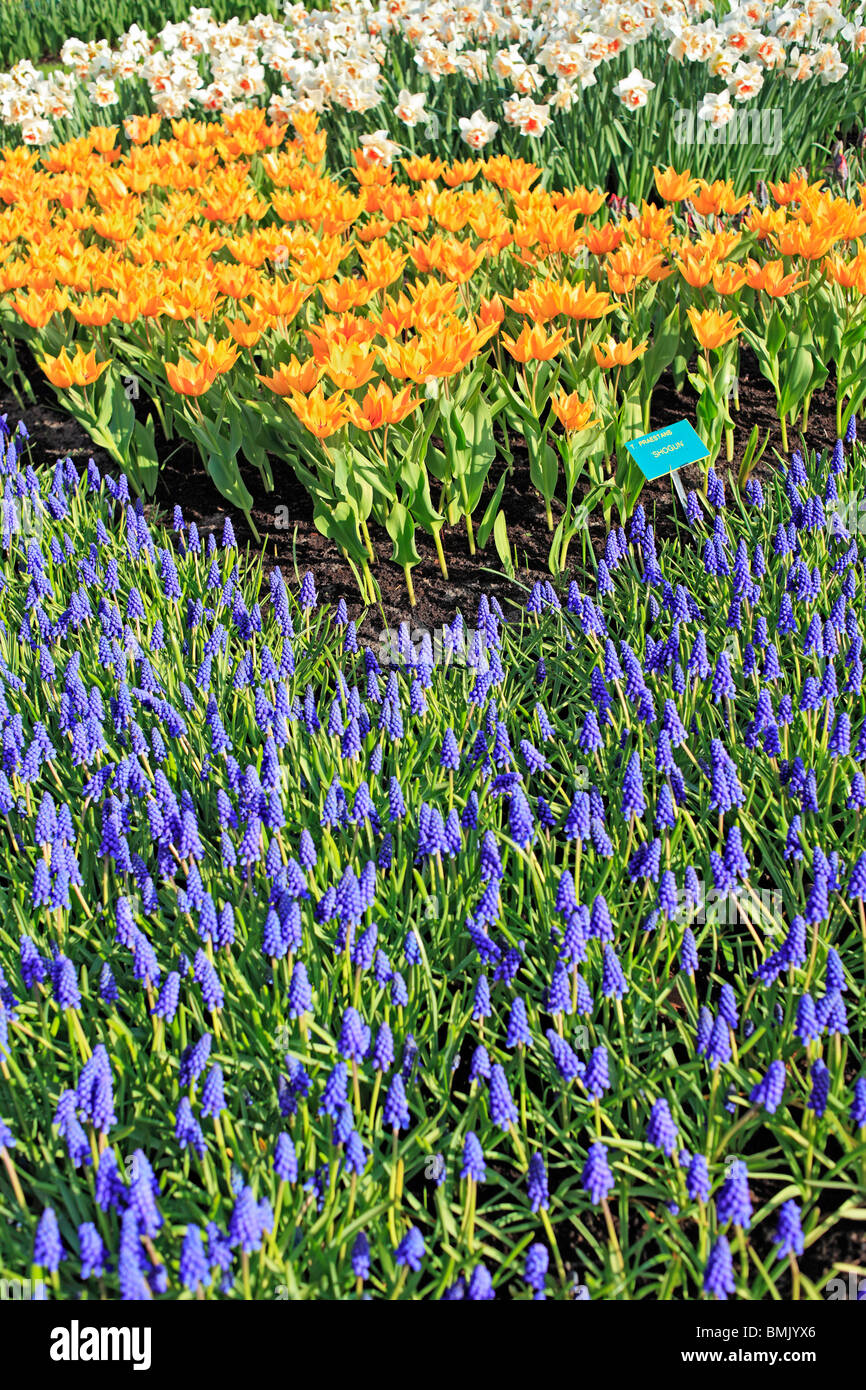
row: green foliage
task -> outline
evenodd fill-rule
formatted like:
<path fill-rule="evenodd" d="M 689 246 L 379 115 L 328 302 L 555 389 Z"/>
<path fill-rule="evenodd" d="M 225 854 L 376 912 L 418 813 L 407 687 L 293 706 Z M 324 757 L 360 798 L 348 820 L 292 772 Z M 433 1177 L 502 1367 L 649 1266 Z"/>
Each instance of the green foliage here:
<path fill-rule="evenodd" d="M 25 58 L 37 64 L 57 57 L 64 42 L 74 36 L 84 41 L 105 40 L 113 43 L 135 23 L 146 33 L 156 35 L 167 23 L 178 23 L 189 18 L 190 0 L 3 0 L 0 4 L 0 67 L 6 68 Z M 223 22 L 234 16 L 246 21 L 260 13 L 278 15 L 283 10 L 278 0 L 209 0 L 214 22 Z"/>

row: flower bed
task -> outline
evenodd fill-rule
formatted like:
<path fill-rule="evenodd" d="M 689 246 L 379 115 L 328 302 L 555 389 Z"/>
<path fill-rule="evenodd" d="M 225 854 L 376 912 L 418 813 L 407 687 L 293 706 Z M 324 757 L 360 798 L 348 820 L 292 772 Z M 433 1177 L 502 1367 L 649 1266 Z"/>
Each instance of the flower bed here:
<path fill-rule="evenodd" d="M 696 415 L 713 462 L 724 443 L 731 458 L 740 338 L 749 344 L 776 398 L 785 449 L 789 423 L 806 428 L 811 395 L 834 374 L 840 434 L 866 394 L 865 207 L 796 176 L 752 198 L 669 169 L 655 171 L 660 205 L 602 216 L 603 193 L 579 186 L 556 195 L 537 188 L 540 169 L 517 160 L 404 161 L 399 182 L 386 152 L 359 151 L 353 184 L 336 182 L 321 170 L 327 141 L 314 116 L 299 115 L 293 141 L 257 111 L 212 124 L 175 124 L 173 138 L 152 144 L 159 118 L 126 121 L 123 151 L 112 126 L 40 156 L 8 148 L 0 165 L 0 196 L 9 204 L 0 224 L 0 326 L 32 349 L 69 410 L 147 493 L 157 481 L 154 423 L 131 399 L 147 396 L 169 441 L 176 433 L 193 443 L 223 496 L 248 514 L 252 499 L 239 474 L 242 455 L 273 488 L 271 456 L 287 461 L 314 500 L 316 523 L 355 566 L 362 594 L 375 596 L 369 520 L 384 527 L 411 593 L 418 530 L 431 535 L 446 575 L 443 527 L 463 521 L 472 551 L 492 540 L 506 569 L 513 561 L 501 505 L 508 469 L 479 516 L 481 498 L 499 448 L 509 460 L 508 434 L 526 442 L 532 483 L 542 497 L 551 534 L 549 569 L 565 571 L 570 543 L 595 505 L 610 520 L 628 516 L 644 481 L 624 446 L 638 431 L 651 429 L 653 392 L 666 369 L 698 391 Z M 757 434 L 741 469 L 743 482 L 760 453 Z M 555 528 L 551 500 L 558 492 L 565 512 Z M 7 376 L 13 375 L 15 355 L 7 338 Z"/>
<path fill-rule="evenodd" d="M 523 615 L 482 604 L 471 632 L 458 617 L 438 644 L 364 649 L 343 611 L 321 612 L 309 574 L 293 599 L 280 576 L 238 556 L 230 530 L 206 541 L 174 515 L 174 537 L 151 532 L 125 486 L 62 462 L 46 476 L 27 468 L 22 437 L 5 445 L 0 650 L 4 715 L 0 887 L 0 1275 L 33 1268 L 66 1297 L 472 1297 L 675 1297 L 819 1297 L 830 1271 L 821 1244 L 856 1209 L 866 1150 L 862 1022 L 866 879 L 861 556 L 854 536 L 866 460 L 850 438 L 822 460 L 795 455 L 782 475 L 727 498 L 714 472 L 708 477 L 709 523 L 690 497 L 692 531 L 659 548 L 641 509 L 609 536 L 594 596 L 537 585 Z"/>
<path fill-rule="evenodd" d="M 72 36 L 87 43 L 99 43 L 101 52 L 112 42 L 123 39 L 136 27 L 152 34 L 168 23 L 193 22 L 197 12 L 184 0 L 120 0 L 52 0 L 4 0 L 0 7 L 0 66 L 9 69 L 23 60 L 34 64 L 58 56 L 63 46 Z M 259 15 L 276 16 L 281 8 L 275 0 L 212 0 L 208 13 L 214 26 L 232 18 L 248 21 Z"/>
<path fill-rule="evenodd" d="M 31 145 L 84 133 L 102 114 L 158 112 L 170 118 L 262 105 L 279 121 L 298 109 L 327 111 L 334 171 L 346 166 L 361 129 L 372 139 L 395 139 L 415 153 L 440 154 L 442 139 L 460 138 L 475 152 L 495 140 L 494 152 L 538 158 L 564 182 L 617 183 L 617 191 L 637 200 L 648 192 L 653 163 L 689 164 L 707 178 L 734 177 L 738 190 L 758 176 L 780 178 L 799 163 L 816 172 L 831 142 L 861 120 L 866 96 L 866 34 L 862 6 L 718 5 L 696 0 L 657 7 L 596 3 L 540 7 L 528 0 L 514 6 L 454 7 L 401 0 L 384 8 L 362 0 L 319 10 L 287 4 L 283 23 L 267 14 L 219 24 L 220 11 L 192 7 L 188 22 L 167 24 L 153 40 L 141 29 L 144 13 L 114 48 L 80 25 L 61 49 L 62 68 L 44 73 L 25 60 L 0 79 L 0 119 Z"/>

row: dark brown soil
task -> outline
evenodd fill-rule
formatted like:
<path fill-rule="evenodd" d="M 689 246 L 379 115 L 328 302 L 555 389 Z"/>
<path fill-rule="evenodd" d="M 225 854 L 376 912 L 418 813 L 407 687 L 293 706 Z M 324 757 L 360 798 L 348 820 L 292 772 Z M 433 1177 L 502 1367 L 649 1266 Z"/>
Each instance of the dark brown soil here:
<path fill-rule="evenodd" d="M 512 439 L 513 475 L 502 500 L 517 570 L 515 582 L 506 577 L 492 542 L 475 557 L 470 556 L 465 532 L 456 526 L 442 533 L 450 578 L 441 576 L 431 538 L 419 530 L 416 543 L 423 562 L 412 571 L 418 607 L 411 610 L 400 568 L 389 561 L 391 542 L 382 529 L 370 525 L 378 560 L 374 573 L 382 595 L 381 612 L 389 626 L 408 619 L 412 626 L 431 629 L 452 619 L 457 608 L 473 618 L 481 593 L 495 593 L 503 606 L 523 603 L 533 582 L 550 578 L 547 562 L 550 541 L 541 499 L 530 483 L 526 452 L 520 441 Z M 242 467 L 244 481 L 254 499 L 253 518 L 265 548 L 266 567 L 278 563 L 288 579 L 312 569 L 321 601 L 334 602 L 343 597 L 355 618 L 363 609 L 353 575 L 336 546 L 314 528 L 311 501 L 288 465 L 272 457 L 275 491 L 268 496 L 255 469 Z M 187 522 L 194 521 L 202 534 L 221 529 L 224 515 L 230 515 L 240 544 L 257 545 L 243 515 L 228 505 L 207 476 L 194 448 L 183 442 L 158 440 L 162 469 L 155 500 L 147 506 L 147 516 L 170 515 L 173 504 L 180 503 Z M 54 393 L 34 364 L 30 379 L 37 401 L 21 410 L 8 388 L 0 387 L 0 412 L 7 412 L 11 423 L 22 416 L 30 433 L 35 463 L 52 462 L 60 455 L 84 461 L 93 454 L 100 467 L 114 469 L 109 458 L 95 449 L 86 433 L 59 408 Z M 755 361 L 744 349 L 732 470 L 722 460 L 715 466 L 723 478 L 738 468 L 754 424 L 771 440 L 757 475 L 766 475 L 775 464 L 781 441 L 772 389 L 758 371 Z M 669 374 L 662 378 L 654 394 L 651 425 L 654 429 L 682 418 L 694 420 L 695 395 L 690 385 L 677 392 Z M 640 498 L 661 539 L 673 533 L 678 505 L 669 477 L 647 483 Z M 823 450 L 835 441 L 834 383 L 832 379 L 813 397 L 808 432 L 809 445 Z M 589 532 L 596 555 L 602 554 L 604 521 L 598 513 L 590 521 Z M 686 488 L 700 485 L 702 464 L 694 464 L 679 471 Z M 569 554 L 575 578 L 592 583 L 580 570 L 580 537 L 575 537 Z M 366 633 L 383 625 L 376 609 L 366 616 Z M 490 495 L 505 463 L 494 464 L 487 488 Z M 276 509 L 288 509 L 289 525 L 281 529 L 276 523 L 286 515 Z M 554 518 L 562 513 L 554 501 Z"/>

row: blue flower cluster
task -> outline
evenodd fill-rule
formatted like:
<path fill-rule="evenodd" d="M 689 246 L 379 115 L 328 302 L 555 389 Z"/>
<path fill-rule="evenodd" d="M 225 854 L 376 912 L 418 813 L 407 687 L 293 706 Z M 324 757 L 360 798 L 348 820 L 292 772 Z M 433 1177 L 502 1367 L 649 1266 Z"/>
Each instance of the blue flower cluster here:
<path fill-rule="evenodd" d="M 863 561 L 836 508 L 847 470 L 843 444 L 812 469 L 798 454 L 772 486 L 751 484 L 732 512 L 713 474 L 708 515 L 692 493 L 686 538 L 661 556 L 642 508 L 608 538 L 596 596 L 539 584 L 514 620 L 483 598 L 471 632 L 458 613 L 439 652 L 401 627 L 387 659 L 362 643 L 343 603 L 324 613 L 308 574 L 295 601 L 278 569 L 265 577 L 239 557 L 231 525 L 205 539 L 174 509 L 174 539 L 152 527 L 125 484 L 62 460 L 45 476 L 25 463 L 21 429 L 2 446 L 4 564 L 0 576 L 0 815 L 5 893 L 0 942 L 0 1264 L 31 1263 L 62 1285 L 127 1298 L 297 1295 L 300 1280 L 330 1296 L 568 1297 L 567 1259 L 612 1297 L 631 1276 L 626 1231 L 616 1228 L 617 1192 L 640 1164 L 655 1221 L 699 1219 L 704 1292 L 721 1298 L 737 1291 L 729 1237 L 774 1219 L 780 1261 L 800 1256 L 817 1186 L 790 1172 L 804 1199 L 754 1212 L 743 1145 L 779 1125 L 800 1129 L 809 1170 L 828 1122 L 853 1163 L 866 1131 L 860 1014 L 845 1001 L 862 997 L 866 872 L 862 631 Z"/>

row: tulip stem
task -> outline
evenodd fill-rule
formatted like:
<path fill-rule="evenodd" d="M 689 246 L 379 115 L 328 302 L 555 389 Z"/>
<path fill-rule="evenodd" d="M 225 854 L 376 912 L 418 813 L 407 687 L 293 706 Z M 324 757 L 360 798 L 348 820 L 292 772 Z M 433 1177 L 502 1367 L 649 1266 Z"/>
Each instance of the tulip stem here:
<path fill-rule="evenodd" d="M 441 539 L 441 528 L 438 527 L 433 530 L 433 536 L 437 554 L 440 570 L 444 578 L 448 580 L 448 571 Z"/>
<path fill-rule="evenodd" d="M 416 598 L 411 573 L 411 568 L 408 564 L 404 564 L 403 568 L 407 590 L 411 607 L 416 607 Z"/>

